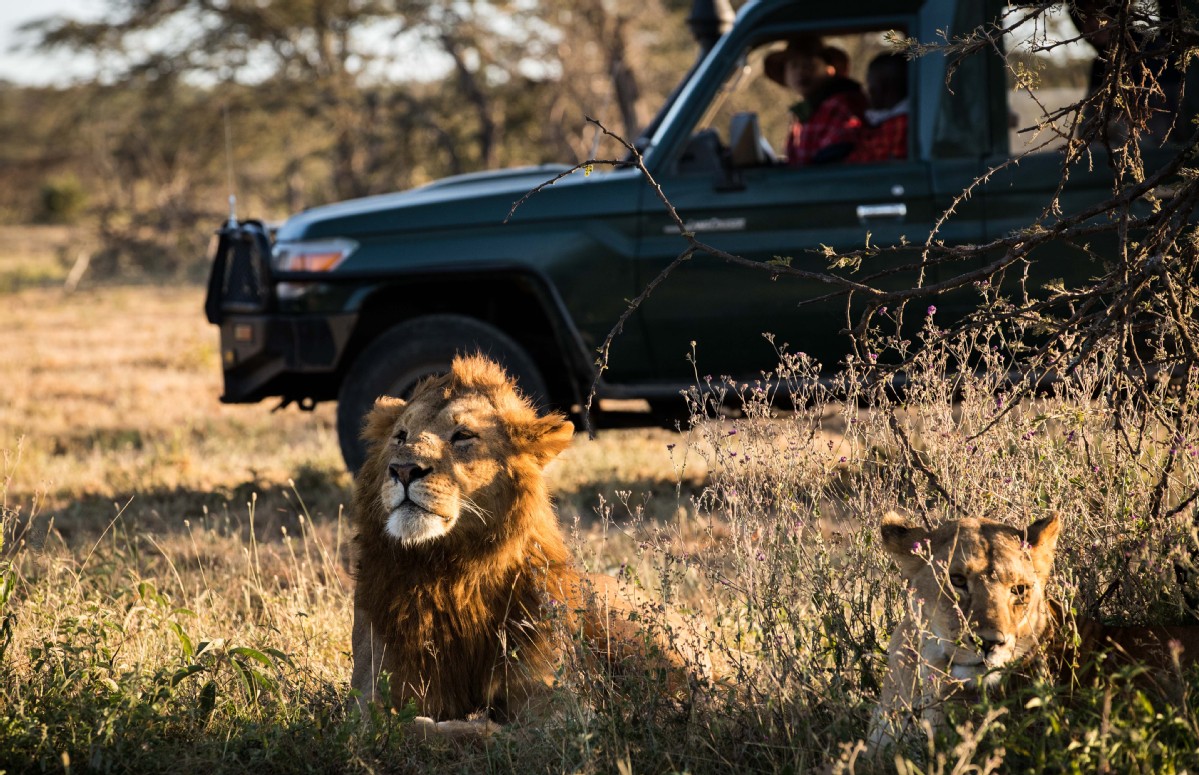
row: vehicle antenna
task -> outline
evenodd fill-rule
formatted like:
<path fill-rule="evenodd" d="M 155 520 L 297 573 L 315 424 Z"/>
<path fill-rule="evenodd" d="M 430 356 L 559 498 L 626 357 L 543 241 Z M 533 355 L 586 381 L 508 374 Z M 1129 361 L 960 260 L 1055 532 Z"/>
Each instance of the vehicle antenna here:
<path fill-rule="evenodd" d="M 226 160 L 227 166 L 227 176 L 229 215 L 228 228 L 236 228 L 238 224 L 236 212 L 236 199 L 234 185 L 234 179 L 231 124 L 229 115 L 228 104 L 224 103 L 222 108 L 224 123 Z"/>
<path fill-rule="evenodd" d="M 595 159 L 598 154 L 600 145 L 602 138 L 602 132 L 599 126 L 594 127 L 594 136 L 588 159 Z"/>
<path fill-rule="evenodd" d="M 600 145 L 603 137 L 603 132 L 599 125 L 594 125 L 594 135 L 588 159 L 596 159 L 600 149 Z M 603 99 L 595 115 L 603 116 L 612 99 L 612 94 L 609 92 L 605 92 Z M 615 82 L 615 73 L 620 64 L 615 62 L 612 64 L 613 80 Z"/>

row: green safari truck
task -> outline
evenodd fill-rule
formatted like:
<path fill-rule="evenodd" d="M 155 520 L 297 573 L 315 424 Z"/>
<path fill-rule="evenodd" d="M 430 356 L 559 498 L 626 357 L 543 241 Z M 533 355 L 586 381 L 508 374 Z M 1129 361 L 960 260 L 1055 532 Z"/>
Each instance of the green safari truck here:
<path fill-rule="evenodd" d="M 357 434 L 363 414 L 380 394 L 404 395 L 423 376 L 444 370 L 456 352 L 478 349 L 499 359 L 543 405 L 580 412 L 596 374 L 597 349 L 633 297 L 686 247 L 677 228 L 638 168 L 627 166 L 568 176 L 529 199 L 505 222 L 513 203 L 566 167 L 539 167 L 461 175 L 411 190 L 317 207 L 293 216 L 276 229 L 234 218 L 220 230 L 206 305 L 209 320 L 220 327 L 225 402 L 256 402 L 272 396 L 308 408 L 322 401 L 337 400 L 340 444 L 351 471 L 364 459 Z M 1005 14 L 1005 5 L 991 0 L 868 0 L 852 3 L 750 0 L 683 80 L 638 144 L 648 169 L 692 232 L 709 244 L 754 261 L 790 257 L 793 266 L 826 271 L 820 245 L 844 248 L 924 241 L 947 206 L 980 174 L 1022 149 L 1012 127 L 1029 107 L 1009 87 L 1000 55 L 979 55 L 961 62 L 947 81 L 947 58 L 935 52 L 907 62 L 909 109 L 906 158 L 878 163 L 833 163 L 790 168 L 775 157 L 786 131 L 786 105 L 796 99 L 763 74 L 765 59 L 799 36 L 816 37 L 848 54 L 848 75 L 862 81 L 867 64 L 896 34 L 931 43 Z M 750 378 L 777 365 L 776 349 L 764 332 L 834 369 L 849 349 L 844 298 L 800 306 L 796 302 L 828 294 L 828 286 L 733 266 L 700 254 L 681 266 L 624 324 L 598 386 L 598 422 L 604 422 L 604 399 L 644 399 L 653 410 L 668 406 L 698 373 Z M 997 174 L 946 221 L 937 237 L 953 243 L 978 243 L 1032 222 L 1047 204 L 1060 178 L 1060 154 L 1048 148 Z M 1111 174 L 1100 166 L 1072 176 L 1066 206 L 1102 200 L 1110 194 Z M 1033 270 L 1071 282 L 1095 273 L 1081 253 L 1038 254 Z M 936 299 L 939 320 L 961 315 L 972 299 L 965 295 Z M 1075 100 L 1087 84 L 1074 83 L 1045 99 Z M 885 282 L 911 285 L 913 274 L 898 273 Z M 880 257 L 870 273 L 900 259 Z"/>

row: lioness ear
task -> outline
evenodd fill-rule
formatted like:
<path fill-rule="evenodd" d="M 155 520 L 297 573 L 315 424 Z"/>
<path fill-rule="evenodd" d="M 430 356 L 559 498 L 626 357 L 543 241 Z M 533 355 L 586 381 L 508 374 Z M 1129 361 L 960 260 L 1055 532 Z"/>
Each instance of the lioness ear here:
<path fill-rule="evenodd" d="M 540 465 L 545 465 L 569 446 L 573 438 L 574 428 L 572 423 L 559 414 L 549 414 L 513 430 L 514 440 L 522 450 L 534 456 Z"/>
<path fill-rule="evenodd" d="M 360 437 L 369 443 L 386 443 L 391 436 L 395 424 L 407 403 L 403 399 L 381 395 L 376 401 L 373 407 L 364 418 Z"/>
<path fill-rule="evenodd" d="M 1030 548 L 1032 561 L 1036 572 L 1042 579 L 1046 579 L 1051 569 L 1061 526 L 1059 515 L 1055 512 L 1049 516 L 1030 524 L 1026 530 L 1026 541 Z"/>
<path fill-rule="evenodd" d="M 898 565 L 903 576 L 910 577 L 927 564 L 925 559 L 915 553 L 918 544 L 926 539 L 930 533 L 926 529 L 909 525 L 905 517 L 893 511 L 889 511 L 882 516 L 881 534 L 884 547 Z"/>

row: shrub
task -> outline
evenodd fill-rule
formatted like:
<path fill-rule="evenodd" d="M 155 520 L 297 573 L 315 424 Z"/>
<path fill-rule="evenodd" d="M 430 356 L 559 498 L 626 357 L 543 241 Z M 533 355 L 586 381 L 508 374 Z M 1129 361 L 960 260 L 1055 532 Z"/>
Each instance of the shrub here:
<path fill-rule="evenodd" d="M 68 173 L 45 180 L 40 190 L 40 205 L 39 220 L 48 223 L 68 224 L 75 223 L 84 212 L 87 205 L 87 194 L 81 182 L 72 174 Z"/>

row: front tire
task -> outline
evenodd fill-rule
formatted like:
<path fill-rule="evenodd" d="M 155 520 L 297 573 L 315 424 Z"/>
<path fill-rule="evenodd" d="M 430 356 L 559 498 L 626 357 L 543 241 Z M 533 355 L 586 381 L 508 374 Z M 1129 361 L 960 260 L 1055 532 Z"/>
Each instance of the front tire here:
<path fill-rule="evenodd" d="M 347 468 L 355 475 L 365 461 L 366 447 L 360 436 L 363 419 L 380 395 L 408 397 L 418 382 L 426 377 L 448 372 L 454 355 L 478 352 L 499 362 L 517 382 L 522 392 L 537 406 L 547 405 L 548 392 L 535 362 L 520 345 L 499 329 L 472 318 L 456 315 L 430 315 L 401 323 L 384 332 L 359 354 L 343 380 L 338 396 L 337 423 L 339 443 Z"/>

